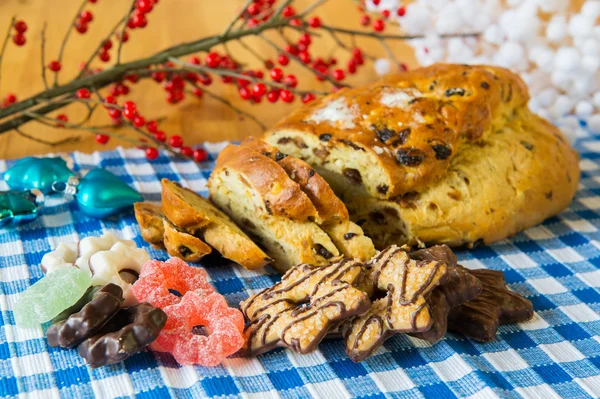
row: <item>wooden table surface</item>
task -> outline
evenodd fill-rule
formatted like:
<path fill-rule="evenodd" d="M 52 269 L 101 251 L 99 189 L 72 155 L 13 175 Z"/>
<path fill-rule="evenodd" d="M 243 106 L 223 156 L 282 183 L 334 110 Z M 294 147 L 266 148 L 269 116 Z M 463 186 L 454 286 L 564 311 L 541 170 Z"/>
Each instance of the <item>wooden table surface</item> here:
<path fill-rule="evenodd" d="M 2 82 L 0 97 L 11 91 L 23 99 L 44 89 L 41 74 L 41 31 L 43 24 L 47 22 L 46 61 L 55 59 L 63 36 L 81 2 L 73 0 L 1 0 L 0 5 L 0 35 L 4 35 L 11 16 L 15 15 L 27 22 L 29 28 L 26 34 L 27 44 L 22 47 L 9 45 L 2 66 Z M 189 98 L 176 105 L 166 104 L 164 90 L 150 79 L 133 85 L 129 98 L 137 102 L 138 108 L 147 119 L 161 118 L 160 128 L 171 134 L 181 134 L 187 143 L 192 144 L 244 138 L 248 135 L 261 135 L 262 129 L 250 120 L 242 120 L 229 108 L 210 98 L 197 99 Z M 161 0 L 149 17 L 146 29 L 133 31 L 123 49 L 123 60 L 127 61 L 150 55 L 167 47 L 221 32 L 242 4 L 243 0 Z M 9 159 L 48 152 L 77 151 L 89 152 L 132 144 L 112 139 L 105 147 L 96 143 L 92 133 L 50 128 L 32 121 L 21 129 L 26 133 L 42 139 L 55 140 L 74 135 L 81 137 L 79 142 L 53 147 L 26 139 L 13 131 L 0 135 L 0 159 Z M 85 35 L 73 33 L 67 47 L 59 82 L 67 82 L 77 71 L 81 61 L 86 60 L 101 40 L 124 13 L 130 1 L 118 0 L 98 0 L 96 4 L 91 4 L 86 8 L 94 13 L 94 19 Z M 266 102 L 255 106 L 239 100 L 234 87 L 216 82 L 209 88 L 214 92 L 231 100 L 236 105 L 253 114 L 269 127 L 301 104 L 298 100 L 291 104 L 278 103 L 274 105 Z M 357 28 L 360 15 L 351 0 L 331 0 L 317 13 L 329 25 Z M 315 39 L 314 51 L 326 54 L 334 53 L 344 65 L 349 55 L 338 48 L 330 38 Z M 328 90 L 327 84 L 318 82 L 299 67 L 295 66 L 287 69 L 299 77 L 299 87 Z M 407 43 L 397 42 L 391 45 L 398 58 L 410 66 L 416 65 L 411 50 Z M 377 79 L 372 67 L 368 64 L 347 82 L 354 85 Z M 82 105 L 64 108 L 55 114 L 66 113 L 72 123 L 86 116 Z M 230 50 L 241 60 L 257 67 L 258 61 L 240 47 L 232 45 Z M 275 58 L 276 54 L 260 40 L 247 40 L 259 53 L 269 58 Z M 358 41 L 374 55 L 385 55 L 375 40 Z M 104 111 L 98 110 L 90 123 L 100 126 L 111 122 Z M 302 10 L 310 2 L 299 0 L 295 2 L 297 10 Z M 108 67 L 98 61 L 95 66 Z"/>

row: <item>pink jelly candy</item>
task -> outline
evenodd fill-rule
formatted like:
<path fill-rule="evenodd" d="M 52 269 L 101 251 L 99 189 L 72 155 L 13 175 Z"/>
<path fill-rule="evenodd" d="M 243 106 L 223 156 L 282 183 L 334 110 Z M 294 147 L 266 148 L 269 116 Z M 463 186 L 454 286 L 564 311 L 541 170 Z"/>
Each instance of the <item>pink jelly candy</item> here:
<path fill-rule="evenodd" d="M 170 352 L 179 364 L 196 364 L 206 366 L 215 366 L 228 356 L 238 351 L 244 344 L 243 332 L 244 326 L 244 318 L 240 310 L 229 308 L 224 297 L 216 292 L 206 294 L 199 291 L 188 291 L 179 303 L 168 306 L 163 309 L 168 316 L 165 326 L 151 348 L 158 351 Z"/>
<path fill-rule="evenodd" d="M 156 307 L 161 308 L 179 303 L 183 298 L 168 291 L 169 289 L 176 290 L 183 296 L 188 292 L 193 291 L 200 292 L 207 295 L 215 291 L 213 287 L 209 284 L 206 278 L 207 273 L 204 269 L 187 265 L 184 261 L 178 258 L 173 257 L 165 262 L 154 260 L 149 261 L 144 264 L 142 268 L 138 279 L 134 284 L 132 288 L 134 295 L 139 302 L 147 302 Z"/>

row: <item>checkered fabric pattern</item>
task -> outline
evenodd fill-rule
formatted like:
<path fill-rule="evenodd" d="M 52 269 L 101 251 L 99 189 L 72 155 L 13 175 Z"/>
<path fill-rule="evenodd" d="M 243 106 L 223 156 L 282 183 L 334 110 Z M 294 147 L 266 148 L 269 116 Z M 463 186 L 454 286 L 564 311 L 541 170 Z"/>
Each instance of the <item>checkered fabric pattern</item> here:
<path fill-rule="evenodd" d="M 278 349 L 252 359 L 234 357 L 215 368 L 179 366 L 169 354 L 142 352 L 119 364 L 93 370 L 86 366 L 75 350 L 50 348 L 43 335 L 48 325 L 35 329 L 16 328 L 12 310 L 19 293 L 43 276 L 38 265 L 42 256 L 63 241 L 73 241 L 110 231 L 123 238 L 133 239 L 158 259 L 166 259 L 166 253 L 152 248 L 141 239 L 136 221 L 131 213 L 114 219 L 98 220 L 85 217 L 73 202 L 51 197 L 41 216 L 33 223 L 0 231 L 0 394 L 7 397 L 88 397 L 189 398 L 206 397 L 295 398 L 320 397 L 329 399 L 350 397 L 431 398 L 471 397 L 478 398 L 587 398 L 600 396 L 600 136 L 579 139 L 578 149 L 581 153 L 582 180 L 577 196 L 568 210 L 513 238 L 494 245 L 457 253 L 461 263 L 471 268 L 489 268 L 503 271 L 511 289 L 533 301 L 536 316 L 526 323 L 501 327 L 496 341 L 484 345 L 451 333 L 435 346 L 402 334 L 387 341 L 372 357 L 361 363 L 353 363 L 345 354 L 342 342 L 333 340 L 321 344 L 318 351 L 309 355 L 297 355 L 285 349 Z M 205 184 L 221 145 L 209 146 L 210 160 L 203 168 L 162 155 L 156 161 L 148 162 L 140 150 L 117 150 L 89 155 L 73 153 L 76 170 L 83 171 L 99 166 L 109 170 L 137 189 L 150 201 L 160 201 L 160 178 L 172 179 L 206 195 Z M 277 281 L 279 277 L 273 270 L 249 272 L 216 258 L 203 262 L 216 288 L 233 305 Z M 0 161 L 0 173 L 13 163 Z"/>

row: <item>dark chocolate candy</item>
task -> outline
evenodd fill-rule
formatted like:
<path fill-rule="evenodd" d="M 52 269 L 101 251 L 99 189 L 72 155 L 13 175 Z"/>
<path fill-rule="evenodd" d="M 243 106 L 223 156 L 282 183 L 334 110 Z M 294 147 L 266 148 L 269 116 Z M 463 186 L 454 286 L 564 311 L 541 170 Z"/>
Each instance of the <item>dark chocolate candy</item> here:
<path fill-rule="evenodd" d="M 447 266 L 454 267 L 457 265 L 457 259 L 455 255 L 450 248 L 446 245 L 436 245 L 429 248 L 421 249 L 410 253 L 410 257 L 415 260 L 434 261 L 440 261 L 444 262 Z"/>
<path fill-rule="evenodd" d="M 99 332 L 79 345 L 78 352 L 93 369 L 101 366 L 120 362 L 143 349 L 155 340 L 166 323 L 167 317 L 165 312 L 147 303 L 142 303 L 128 308 L 121 308 L 114 317 L 109 320 Z"/>
<path fill-rule="evenodd" d="M 124 299 L 122 288 L 114 284 L 108 284 L 102 287 L 91 287 L 75 305 L 58 315 L 54 320 L 46 335 L 50 346 L 55 347 L 71 348 L 91 336 L 101 328 L 110 318 L 114 316 L 121 307 Z"/>
<path fill-rule="evenodd" d="M 486 342 L 494 339 L 499 325 L 522 322 L 530 319 L 533 315 L 533 307 L 530 301 L 518 294 L 511 291 L 507 288 L 503 272 L 485 269 L 472 270 L 462 268 L 482 282 L 482 292 L 476 298 L 450 310 L 448 317 L 448 330 L 461 333 L 466 336 L 475 340 Z"/>

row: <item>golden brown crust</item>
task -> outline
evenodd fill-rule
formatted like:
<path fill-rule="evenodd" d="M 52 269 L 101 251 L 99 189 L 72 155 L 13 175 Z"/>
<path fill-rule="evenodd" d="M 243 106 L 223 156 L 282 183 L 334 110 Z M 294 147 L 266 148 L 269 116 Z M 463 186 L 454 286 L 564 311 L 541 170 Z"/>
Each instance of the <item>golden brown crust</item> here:
<path fill-rule="evenodd" d="M 288 156 L 280 152 L 274 147 L 259 139 L 252 137 L 247 137 L 241 144 L 242 147 L 252 148 L 275 161 L 283 168 L 289 177 L 299 185 L 302 190 L 309 198 L 316 209 L 320 220 L 319 223 L 325 223 L 337 221 L 349 220 L 349 215 L 345 205 L 335 194 L 327 182 L 318 174 L 314 170 L 309 164 L 304 161 L 292 156 Z"/>
<path fill-rule="evenodd" d="M 229 217 L 218 209 L 206 199 L 190 190 L 186 189 L 171 181 L 162 179 L 162 209 L 167 218 L 177 227 L 185 230 L 194 235 L 201 235 L 207 243 L 219 252 L 226 258 L 230 259 L 246 268 L 251 270 L 263 267 L 273 262 Z"/>
<path fill-rule="evenodd" d="M 178 257 L 188 262 L 196 262 L 206 255 L 212 252 L 212 248 L 205 243 L 199 238 L 178 229 L 170 222 L 164 218 L 164 245 L 169 255 Z"/>
<path fill-rule="evenodd" d="M 250 180 L 247 185 L 252 185 L 259 193 L 267 208 L 274 214 L 288 217 L 293 220 L 302 221 L 317 219 L 317 210 L 305 193 L 291 180 L 286 173 L 275 161 L 251 148 L 229 145 L 219 155 L 216 165 L 215 170 L 231 168 L 246 176 Z"/>
<path fill-rule="evenodd" d="M 356 167 L 348 166 L 350 178 L 361 178 L 370 196 L 385 199 L 414 191 L 421 191 L 431 183 L 443 176 L 453 157 L 459 152 L 462 145 L 482 138 L 486 133 L 497 129 L 517 108 L 526 106 L 528 99 L 527 87 L 518 76 L 502 68 L 483 66 L 437 65 L 388 76 L 368 86 L 354 89 L 345 89 L 299 109 L 266 134 L 265 140 L 281 150 L 326 167 L 340 161 L 336 151 L 354 154 L 351 159 L 361 158 L 362 163 Z M 365 178 L 370 167 L 382 171 L 377 178 Z"/>
<path fill-rule="evenodd" d="M 144 240 L 149 243 L 158 248 L 164 248 L 163 241 L 164 231 L 163 222 L 164 214 L 162 213 L 160 205 L 147 202 L 138 202 L 134 204 L 134 211 L 136 219 L 140 227 L 141 234 Z"/>

